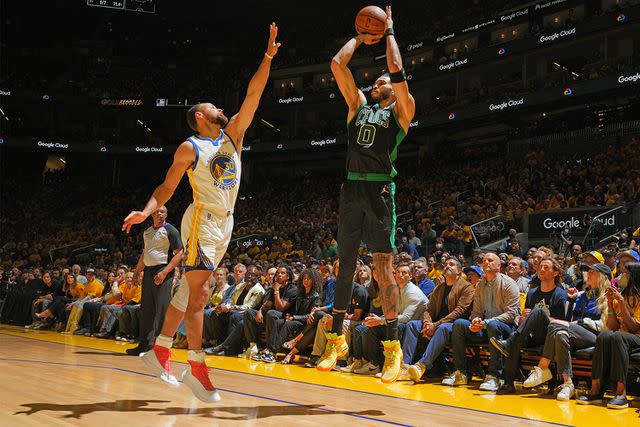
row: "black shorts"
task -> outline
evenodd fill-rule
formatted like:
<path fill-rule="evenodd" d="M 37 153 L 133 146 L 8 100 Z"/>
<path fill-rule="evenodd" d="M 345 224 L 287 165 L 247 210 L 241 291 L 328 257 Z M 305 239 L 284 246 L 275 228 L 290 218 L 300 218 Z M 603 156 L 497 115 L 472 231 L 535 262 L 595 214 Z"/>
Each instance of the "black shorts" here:
<path fill-rule="evenodd" d="M 338 240 L 339 248 L 357 249 L 361 242 L 365 243 L 368 249 L 375 253 L 391 253 L 395 244 L 396 213 L 395 208 L 395 186 L 394 182 L 345 181 L 342 186 L 340 196 Z"/>

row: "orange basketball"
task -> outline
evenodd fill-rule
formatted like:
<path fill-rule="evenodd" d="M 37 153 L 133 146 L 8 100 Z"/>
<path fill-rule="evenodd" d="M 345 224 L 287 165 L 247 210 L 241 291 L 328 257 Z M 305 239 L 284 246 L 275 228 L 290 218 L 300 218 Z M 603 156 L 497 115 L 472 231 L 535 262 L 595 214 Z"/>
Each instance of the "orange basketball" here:
<path fill-rule="evenodd" d="M 376 6 L 366 6 L 359 11 L 355 20 L 355 29 L 360 34 L 382 35 L 385 31 L 386 13 L 380 8 Z"/>

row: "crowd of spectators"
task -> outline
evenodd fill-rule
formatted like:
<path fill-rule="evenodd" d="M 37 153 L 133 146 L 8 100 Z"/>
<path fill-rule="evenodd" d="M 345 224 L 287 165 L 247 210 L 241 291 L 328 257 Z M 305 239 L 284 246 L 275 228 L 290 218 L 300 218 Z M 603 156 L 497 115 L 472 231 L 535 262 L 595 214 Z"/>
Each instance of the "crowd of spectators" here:
<path fill-rule="evenodd" d="M 580 404 L 600 403 L 611 383 L 614 397 L 607 402 L 608 408 L 621 409 L 628 407 L 627 388 L 636 386 L 628 370 L 637 363 L 640 346 L 640 256 L 636 249 L 622 248 L 617 252 L 583 252 L 581 245 L 574 245 L 565 257 L 544 246 L 523 251 L 514 244 L 503 253 L 485 252 L 470 258 L 443 253 L 436 263 L 434 257 L 412 259 L 407 241 L 395 259 L 395 279 L 400 289 L 398 316 L 403 358 L 401 379 L 418 384 L 425 378 L 442 377 L 445 386 L 467 385 L 474 373 L 485 376 L 479 390 L 510 394 L 518 392 L 514 382 L 520 379 L 520 350 L 525 347 L 544 346 L 542 357 L 521 385 L 525 388 L 538 387 L 556 378 L 560 385 L 553 391 L 559 401 L 567 401 L 575 396 Z M 331 323 L 335 279 L 339 274 L 339 264 L 330 258 L 298 262 L 259 260 L 248 263 L 224 263 L 212 274 L 210 298 L 204 313 L 203 341 L 206 355 L 243 357 L 258 362 L 275 363 L 283 353 L 282 364 L 303 363 L 311 368 L 317 364 L 326 343 L 325 332 Z M 53 329 L 62 333 L 133 342 L 140 340 L 140 279 L 123 264 L 116 269 L 74 265 L 48 270 L 15 268 L 2 273 L 2 321 L 26 325 L 27 329 Z M 344 329 L 351 352 L 338 362 L 338 372 L 380 376 L 383 369 L 381 343 L 384 321 L 378 287 L 372 273 L 372 257 L 363 254 L 358 263 Z M 589 349 L 593 361 L 591 389 L 576 396 L 571 360 L 574 351 Z M 466 348 L 480 344 L 489 348 L 489 364 L 468 369 Z M 175 348 L 188 347 L 183 326 L 174 337 Z M 187 286 L 177 270 L 172 288 Z M 555 357 L 556 374 L 549 369 Z M 449 346 L 453 349 L 449 357 L 444 357 Z"/>
<path fill-rule="evenodd" d="M 397 245 L 402 246 L 404 237 L 423 256 L 440 253 L 443 247 L 455 254 L 470 255 L 473 249 L 472 230 L 481 239 L 481 229 L 471 230 L 471 226 L 498 215 L 504 229 L 523 230 L 523 218 L 528 213 L 545 210 L 592 207 L 632 206 L 640 200 L 640 141 L 633 140 L 627 143 L 605 147 L 597 154 L 548 157 L 543 150 L 530 150 L 520 161 L 497 155 L 478 160 L 472 152 L 467 159 L 464 152 L 442 154 L 421 163 L 400 161 L 396 202 L 398 218 Z M 124 187 L 101 190 L 101 201 L 96 200 L 95 190 L 74 180 L 64 180 L 60 171 L 31 191 L 9 191 L 19 186 L 7 179 L 3 193 L 2 241 L 0 245 L 0 264 L 4 269 L 52 265 L 63 266 L 75 261 L 91 262 L 100 267 L 134 264 L 142 244 L 140 234 L 125 235 L 118 230 L 127 210 L 143 204 L 149 188 Z M 301 171 L 293 181 L 261 181 L 259 185 L 246 185 L 234 212 L 238 223 L 226 257 L 231 261 L 267 260 L 271 261 L 334 258 L 337 250 L 337 197 L 341 178 Z M 169 223 L 178 224 L 191 196 L 183 184 L 169 206 Z"/>

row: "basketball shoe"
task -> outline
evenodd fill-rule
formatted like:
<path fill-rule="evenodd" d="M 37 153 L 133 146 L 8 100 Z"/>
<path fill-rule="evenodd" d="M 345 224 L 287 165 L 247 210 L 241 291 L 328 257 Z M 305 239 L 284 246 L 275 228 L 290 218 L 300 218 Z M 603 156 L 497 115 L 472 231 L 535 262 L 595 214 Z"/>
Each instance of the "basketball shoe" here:
<path fill-rule="evenodd" d="M 153 374 L 169 385 L 175 387 L 179 386 L 179 383 L 176 378 L 171 369 L 170 363 L 171 349 L 155 344 L 154 343 L 152 350 L 146 352 L 140 355 L 141 359 Z"/>
<path fill-rule="evenodd" d="M 349 347 L 346 343 L 344 335 L 337 336 L 337 333 L 325 332 L 327 342 L 325 350 L 317 364 L 316 368 L 320 371 L 327 372 L 333 370 L 335 367 L 338 359 L 347 355 L 349 351 Z"/>

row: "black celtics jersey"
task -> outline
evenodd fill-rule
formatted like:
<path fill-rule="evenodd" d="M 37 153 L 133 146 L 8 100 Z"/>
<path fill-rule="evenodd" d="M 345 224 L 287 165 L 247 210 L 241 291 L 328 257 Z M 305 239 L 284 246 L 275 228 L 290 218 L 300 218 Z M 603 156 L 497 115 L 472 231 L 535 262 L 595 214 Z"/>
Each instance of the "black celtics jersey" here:
<path fill-rule="evenodd" d="M 385 108 L 380 108 L 378 104 L 371 105 L 364 103 L 348 124 L 348 145 L 346 162 L 347 180 L 382 181 L 391 181 L 397 173 L 393 166 L 397 156 L 397 148 L 406 135 L 404 130 L 400 125 L 393 109 L 395 102 Z"/>

